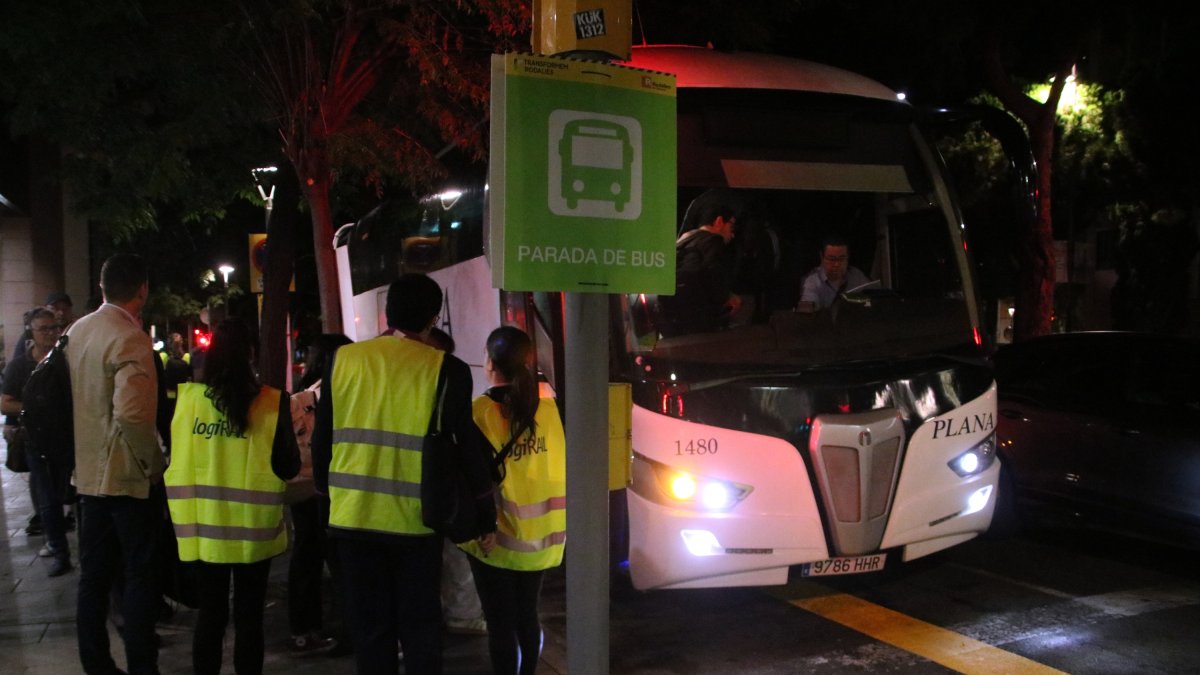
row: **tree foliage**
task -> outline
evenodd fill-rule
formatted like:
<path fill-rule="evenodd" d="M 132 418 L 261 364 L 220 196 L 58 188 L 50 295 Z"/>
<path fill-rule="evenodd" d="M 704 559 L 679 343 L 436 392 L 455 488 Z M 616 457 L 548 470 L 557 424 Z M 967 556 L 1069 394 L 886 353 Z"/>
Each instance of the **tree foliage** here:
<path fill-rule="evenodd" d="M 420 190 L 437 180 L 445 170 L 438 151 L 449 143 L 476 159 L 485 156 L 489 54 L 523 46 L 529 28 L 530 6 L 515 0 L 285 0 L 240 0 L 91 3 L 69 0 L 52 4 L 15 3 L 0 23 L 0 96 L 10 134 L 42 138 L 63 148 L 65 181 L 70 187 L 74 208 L 91 221 L 102 247 L 153 249 L 155 238 L 140 233 L 157 231 L 191 258 L 178 262 L 173 255 L 149 256 L 163 290 L 152 311 L 191 313 L 205 293 L 194 289 L 198 265 L 211 264 L 192 244 L 206 242 L 233 216 L 227 209 L 251 196 L 248 170 L 286 156 L 299 178 L 280 191 L 271 227 L 264 295 L 264 353 L 282 352 L 288 288 L 299 246 L 293 237 L 300 196 L 313 223 L 313 241 L 326 330 L 340 329 L 332 246 L 332 220 L 341 187 L 351 193 Z M 273 382 L 282 379 L 282 370 L 264 365 L 264 375 Z"/>
<path fill-rule="evenodd" d="M 222 23 L 220 3 L 122 1 L 98 3 L 74 0 L 52 3 L 7 3 L 0 29 L 0 99 L 9 102 L 8 126 L 12 135 L 37 137 L 58 145 L 63 149 L 63 168 L 76 211 L 89 218 L 100 231 L 119 240 L 140 229 L 154 228 L 165 204 L 185 220 L 220 216 L 242 182 L 246 159 L 268 139 L 256 122 L 262 115 L 247 103 L 246 90 L 210 46 Z"/>
<path fill-rule="evenodd" d="M 6 134 L 34 138 L 60 150 L 66 208 L 89 221 L 94 279 L 102 259 L 120 250 L 141 253 L 151 266 L 152 294 L 144 315 L 155 324 L 194 319 L 213 293 L 198 283 L 204 270 L 215 262 L 216 242 L 235 242 L 234 252 L 244 251 L 245 223 L 239 208 L 251 188 L 247 171 L 272 145 L 262 112 L 220 45 L 227 30 L 228 2 L 148 2 L 133 0 L 99 3 L 65 0 L 54 3 L 8 3 L 0 24 L 0 102 L 4 102 Z"/>
<path fill-rule="evenodd" d="M 1097 68 L 1080 69 L 1079 80 L 1070 83 L 1071 104 L 1059 106 L 1056 116 L 1052 214 L 1054 239 L 1080 243 L 1098 231 L 1097 264 L 1115 266 L 1120 278 L 1111 298 L 1113 328 L 1175 332 L 1187 325 L 1187 270 L 1197 251 L 1197 240 L 1186 212 L 1195 199 L 1185 185 L 1187 169 L 1176 176 L 1165 173 L 1145 139 L 1137 140 L 1145 131 L 1129 92 L 1116 88 L 1120 79 L 1096 77 Z M 1002 230 L 1008 188 L 994 180 L 1003 174 L 1004 157 L 996 144 L 979 131 L 939 145 L 955 177 L 966 178 L 959 186 L 972 232 L 989 235 Z M 983 284 L 988 297 L 1011 296 L 1018 290 L 1007 276 L 1006 243 L 992 239 L 982 247 Z M 1059 293 L 1051 329 L 1057 331 L 1082 327 L 1069 318 L 1076 310 L 1070 297 Z M 1036 101 L 1045 101 L 1051 85 L 1044 83 L 1027 88 L 1025 93 Z M 1092 280 L 1071 278 L 1076 287 Z"/>
<path fill-rule="evenodd" d="M 485 154 L 485 136 L 480 124 L 486 119 L 488 95 L 488 55 L 512 47 L 528 27 L 529 8 L 518 1 L 495 0 L 440 2 L 436 0 L 308 2 L 298 0 L 278 9 L 274 4 L 244 3 L 246 53 L 245 70 L 264 97 L 278 129 L 283 151 L 294 169 L 311 215 L 324 329 L 334 333 L 341 326 L 332 241 L 333 231 L 331 192 L 340 173 L 360 176 L 380 190 L 391 182 L 414 189 L 425 187 L 444 174 L 437 150 L 446 140 L 478 158 Z"/>

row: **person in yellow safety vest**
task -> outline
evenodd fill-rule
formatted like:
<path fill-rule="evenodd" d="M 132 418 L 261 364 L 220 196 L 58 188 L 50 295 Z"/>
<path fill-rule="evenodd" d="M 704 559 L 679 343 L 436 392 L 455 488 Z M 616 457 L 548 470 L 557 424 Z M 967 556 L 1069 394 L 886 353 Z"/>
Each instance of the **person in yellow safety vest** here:
<path fill-rule="evenodd" d="M 192 665 L 197 675 L 220 673 L 223 639 L 229 615 L 229 588 L 232 575 L 235 632 L 234 665 L 238 674 L 262 673 L 264 649 L 263 616 L 271 558 L 287 550 L 287 535 L 283 515 L 284 482 L 298 473 L 301 464 L 291 423 L 289 396 L 277 389 L 259 385 L 252 363 L 253 349 L 249 327 L 238 318 L 222 320 L 214 334 L 203 383 L 182 383 L 172 424 L 173 453 L 165 477 L 170 513 L 177 539 L 180 561 L 192 563 L 200 604 L 193 639 Z"/>
<path fill-rule="evenodd" d="M 498 532 L 461 545 L 468 554 L 489 630 L 489 649 L 494 673 L 534 674 L 540 655 L 542 632 L 537 613 L 544 570 L 558 566 L 562 561 L 566 527 L 565 439 L 561 420 L 553 398 L 539 398 L 538 386 L 532 370 L 533 350 L 529 336 L 517 328 L 505 326 L 494 330 L 487 339 L 485 369 L 491 388 L 473 404 L 473 417 L 486 442 L 497 452 L 498 506 Z"/>
<path fill-rule="evenodd" d="M 443 293 L 435 281 L 421 274 L 404 274 L 389 286 L 385 311 L 389 329 L 383 336 L 337 349 L 322 380 L 311 446 L 315 484 L 330 497 L 329 537 L 336 542 L 344 583 L 357 669 L 359 673 L 397 673 L 399 665 L 395 639 L 399 636 L 408 673 L 441 673 L 442 622 L 439 592 L 442 539 L 423 524 L 420 494 L 423 444 L 430 427 L 439 383 L 444 382 L 441 429 L 455 440 L 463 470 L 477 499 L 478 532 L 495 531 L 495 508 L 490 494 L 489 463 L 471 419 L 472 376 L 466 363 L 425 343 L 442 307 Z"/>

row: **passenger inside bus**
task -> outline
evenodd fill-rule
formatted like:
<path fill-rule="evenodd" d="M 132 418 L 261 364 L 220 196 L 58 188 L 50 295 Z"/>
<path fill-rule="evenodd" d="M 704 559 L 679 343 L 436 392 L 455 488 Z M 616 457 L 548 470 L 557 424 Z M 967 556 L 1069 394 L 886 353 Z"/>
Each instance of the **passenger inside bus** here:
<path fill-rule="evenodd" d="M 741 200 L 729 190 L 713 189 L 706 192 L 691 203 L 684 219 L 685 229 L 690 216 L 700 224 L 682 232 L 676 243 L 676 290 L 674 296 L 664 296 L 661 301 L 664 320 L 663 333 L 673 335 L 710 332 L 726 327 L 742 305 L 741 297 L 733 291 L 735 270 L 732 247 L 742 209 Z"/>

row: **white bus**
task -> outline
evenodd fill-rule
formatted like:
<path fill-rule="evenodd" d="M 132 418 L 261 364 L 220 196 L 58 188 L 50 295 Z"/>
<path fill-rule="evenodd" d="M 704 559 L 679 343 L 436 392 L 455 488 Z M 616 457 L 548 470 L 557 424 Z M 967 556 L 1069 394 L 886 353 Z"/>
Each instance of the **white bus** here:
<path fill-rule="evenodd" d="M 678 194 L 679 214 L 697 196 L 713 186 L 736 190 L 749 207 L 738 223 L 735 284 L 743 306 L 724 330 L 686 335 L 665 328 L 657 297 L 637 294 L 610 296 L 610 380 L 632 384 L 632 480 L 627 490 L 629 571 L 637 589 L 783 584 L 791 571 L 807 576 L 875 571 L 965 542 L 989 528 L 1001 473 L 995 454 L 996 391 L 986 353 L 988 343 L 962 219 L 939 160 L 918 124 L 919 112 L 881 84 L 842 70 L 787 58 L 682 47 L 636 47 L 630 65 L 678 76 Z M 415 206 L 381 208 L 338 233 L 337 246 L 346 333 L 357 340 L 380 333 L 387 283 L 404 271 L 428 271 L 448 292 L 442 321 L 483 390 L 483 345 L 487 332 L 504 321 L 534 334 L 540 371 L 553 388 L 563 392 L 562 295 L 493 291 L 484 246 L 485 187 L 481 179 L 427 197 Z M 851 261 L 875 283 L 839 297 L 831 307 L 817 310 L 798 302 L 803 275 L 818 264 L 820 240 L 832 231 L 849 241 Z M 681 232 L 698 225 L 682 215 Z"/>

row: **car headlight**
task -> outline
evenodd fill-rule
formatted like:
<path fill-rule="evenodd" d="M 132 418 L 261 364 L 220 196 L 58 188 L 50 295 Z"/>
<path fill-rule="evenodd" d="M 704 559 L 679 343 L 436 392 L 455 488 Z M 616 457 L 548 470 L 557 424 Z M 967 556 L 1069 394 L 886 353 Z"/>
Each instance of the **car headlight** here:
<path fill-rule="evenodd" d="M 981 441 L 949 461 L 948 465 L 959 477 L 966 477 L 978 474 L 988 469 L 996 459 L 996 439 L 994 431 Z"/>
<path fill-rule="evenodd" d="M 714 512 L 726 512 L 747 497 L 753 490 L 752 486 L 705 476 L 655 461 L 635 452 L 633 464 L 633 479 L 631 487 L 637 494 L 661 504 Z"/>

